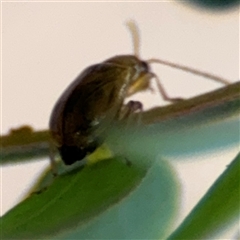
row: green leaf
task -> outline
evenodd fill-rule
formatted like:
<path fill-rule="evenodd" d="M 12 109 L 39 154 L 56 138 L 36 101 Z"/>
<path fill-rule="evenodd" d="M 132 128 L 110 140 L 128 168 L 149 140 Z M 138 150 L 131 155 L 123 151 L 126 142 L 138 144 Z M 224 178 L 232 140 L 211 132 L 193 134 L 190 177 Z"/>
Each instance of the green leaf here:
<path fill-rule="evenodd" d="M 19 239 L 39 239 L 43 238 L 52 239 L 96 239 L 103 238 L 107 239 L 152 238 L 156 238 L 164 236 L 171 225 L 174 217 L 177 211 L 178 201 L 178 185 L 173 172 L 169 164 L 162 160 L 160 164 L 155 161 L 152 167 L 142 164 L 138 165 L 134 164 L 130 166 L 126 164 L 125 160 L 118 158 L 107 160 L 63 174 L 56 178 L 50 186 L 46 190 L 41 193 L 32 195 L 1 218 L 2 239 L 16 238 Z M 144 158 L 135 155 L 130 161 L 137 162 L 145 162 Z"/>
<path fill-rule="evenodd" d="M 183 222 L 177 229 L 168 239 L 212 239 L 218 235 L 235 221 L 239 221 L 240 211 L 240 154 L 238 154 L 234 161 L 229 165 L 225 171 L 217 180 L 209 190 Z"/>

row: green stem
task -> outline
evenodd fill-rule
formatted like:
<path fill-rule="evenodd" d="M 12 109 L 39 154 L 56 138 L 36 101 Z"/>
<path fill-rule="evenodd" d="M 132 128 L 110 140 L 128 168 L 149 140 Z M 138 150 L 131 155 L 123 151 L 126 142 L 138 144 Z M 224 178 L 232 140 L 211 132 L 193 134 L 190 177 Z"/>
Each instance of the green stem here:
<path fill-rule="evenodd" d="M 240 81 L 217 90 L 189 99 L 173 104 L 167 106 L 154 108 L 141 114 L 141 120 L 144 125 L 163 122 L 166 120 L 175 120 L 180 117 L 189 118 L 193 124 L 205 123 L 209 121 L 221 121 L 240 113 Z M 36 157 L 45 157 L 49 156 L 49 148 L 50 136 L 48 130 L 34 131 L 28 126 L 25 126 L 15 130 L 11 130 L 9 134 L 0 137 L 1 147 L 1 155 L 0 164 L 12 164 L 23 161 L 36 160 Z M 190 117 L 194 117 L 192 122 Z"/>
<path fill-rule="evenodd" d="M 186 218 L 183 222 L 172 235 L 168 238 L 169 240 L 176 239 L 212 239 L 214 234 L 219 234 L 235 221 L 238 220 L 240 212 L 240 154 L 238 154 L 234 161 L 229 165 L 225 171 L 217 180 L 205 195 Z"/>

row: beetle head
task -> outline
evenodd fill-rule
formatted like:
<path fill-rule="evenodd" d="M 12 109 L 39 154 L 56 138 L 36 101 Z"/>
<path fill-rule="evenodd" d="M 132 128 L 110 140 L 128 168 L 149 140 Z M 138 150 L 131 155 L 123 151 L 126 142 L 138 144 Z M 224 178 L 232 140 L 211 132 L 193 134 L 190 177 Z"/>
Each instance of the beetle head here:
<path fill-rule="evenodd" d="M 140 60 L 139 58 L 133 55 L 119 55 L 121 56 L 116 56 L 105 61 L 105 63 L 116 65 L 117 67 L 125 69 L 128 69 L 129 78 L 127 96 L 130 96 L 138 92 L 150 89 L 150 80 L 153 76 L 149 65 L 148 62 Z"/>

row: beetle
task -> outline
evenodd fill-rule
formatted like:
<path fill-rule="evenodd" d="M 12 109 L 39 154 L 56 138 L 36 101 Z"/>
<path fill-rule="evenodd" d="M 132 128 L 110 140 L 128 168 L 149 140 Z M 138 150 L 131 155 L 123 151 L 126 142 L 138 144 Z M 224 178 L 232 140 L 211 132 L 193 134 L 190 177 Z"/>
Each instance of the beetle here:
<path fill-rule="evenodd" d="M 149 81 L 153 76 L 150 71 L 149 65 L 145 62 L 132 55 L 123 55 L 111 58 L 99 64 L 96 64 L 85 69 L 66 90 L 59 99 L 54 108 L 50 120 L 50 131 L 64 163 L 68 165 L 84 158 L 88 153 L 92 153 L 102 142 L 101 135 L 98 130 L 111 123 L 116 120 L 120 119 L 122 114 L 124 99 L 128 96 L 135 93 L 136 89 L 148 89 Z"/>
<path fill-rule="evenodd" d="M 141 108 L 140 102 L 135 102 L 131 101 L 124 106 L 124 99 L 140 91 L 150 89 L 150 80 L 155 77 L 159 91 L 166 101 L 176 102 L 182 99 L 178 98 L 170 98 L 166 93 L 158 78 L 151 70 L 150 63 L 157 62 L 187 71 L 189 71 L 195 74 L 202 75 L 203 73 L 174 64 L 154 59 L 146 61 L 141 60 L 138 56 L 138 45 L 139 41 L 137 27 L 133 22 L 129 22 L 128 24 L 133 36 L 135 51 L 135 55 L 120 55 L 112 57 L 102 62 L 86 68 L 69 86 L 60 97 L 55 105 L 51 114 L 49 125 L 51 135 L 55 145 L 59 151 L 62 159 L 67 166 L 81 160 L 87 155 L 93 152 L 104 140 L 101 135 L 107 128 L 108 124 L 112 124 L 128 115 L 123 112 L 133 112 Z"/>

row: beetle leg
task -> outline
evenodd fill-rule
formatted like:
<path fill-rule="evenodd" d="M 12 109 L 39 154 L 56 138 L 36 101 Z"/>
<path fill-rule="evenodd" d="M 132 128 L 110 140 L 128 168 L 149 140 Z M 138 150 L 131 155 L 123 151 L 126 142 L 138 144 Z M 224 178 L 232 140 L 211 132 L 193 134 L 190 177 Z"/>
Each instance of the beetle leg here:
<path fill-rule="evenodd" d="M 156 74 L 152 73 L 152 76 L 155 78 L 159 92 L 164 100 L 167 101 L 175 103 L 181 101 L 185 99 L 182 98 L 173 98 L 169 97 L 163 86 L 160 81 L 159 77 Z"/>
<path fill-rule="evenodd" d="M 127 124 L 125 125 L 126 129 L 132 120 L 133 122 L 133 117 L 136 117 L 137 119 L 137 125 L 140 125 L 141 121 L 142 111 L 143 111 L 143 107 L 142 103 L 138 101 L 134 101 L 130 100 L 127 104 L 123 106 L 122 112 L 122 116 L 121 120 L 126 120 L 127 122 Z M 128 158 L 124 157 L 125 162 L 128 167 L 131 167 L 132 163 Z M 139 110 L 140 112 L 140 114 L 135 115 L 134 113 L 138 112 Z"/>
<path fill-rule="evenodd" d="M 143 106 L 141 102 L 139 101 L 134 101 L 130 100 L 126 105 L 127 109 L 128 109 L 127 113 L 130 114 L 135 112 L 139 110 L 140 111 L 142 112 L 143 110 Z"/>
<path fill-rule="evenodd" d="M 52 142 L 51 140 L 49 143 L 49 155 L 51 170 L 54 177 L 58 176 L 57 165 L 56 161 L 55 160 L 56 152 L 56 148 Z"/>
<path fill-rule="evenodd" d="M 137 113 L 135 112 L 140 111 L 140 113 L 142 113 L 143 109 L 143 107 L 142 103 L 138 101 L 134 101 L 130 100 L 125 106 L 124 104 L 122 111 L 120 120 L 122 119 L 127 120 L 128 123 L 126 124 L 128 125 L 134 116 L 133 112 L 134 113 Z M 141 115 L 142 114 L 138 114 L 137 119 L 137 125 L 139 125 L 141 121 Z"/>
<path fill-rule="evenodd" d="M 130 100 L 126 105 L 123 105 L 123 108 L 121 114 L 120 120 L 122 119 L 126 119 L 132 114 L 138 111 L 138 109 L 141 113 L 143 111 L 143 107 L 142 103 L 138 101 L 134 101 Z"/>

